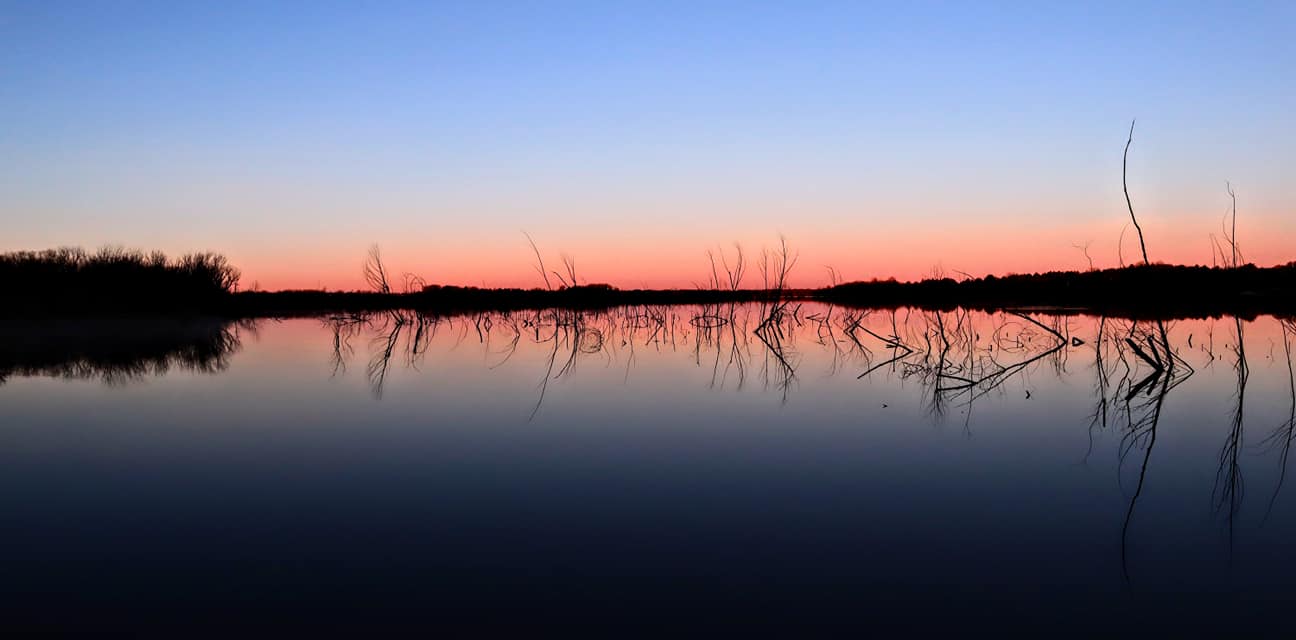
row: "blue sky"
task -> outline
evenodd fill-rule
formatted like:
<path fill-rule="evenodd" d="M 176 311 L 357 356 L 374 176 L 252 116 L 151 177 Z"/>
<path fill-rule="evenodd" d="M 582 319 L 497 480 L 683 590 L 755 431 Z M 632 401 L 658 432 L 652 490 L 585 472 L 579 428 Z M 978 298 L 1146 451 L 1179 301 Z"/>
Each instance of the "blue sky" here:
<path fill-rule="evenodd" d="M 1131 165 L 1131 190 L 1170 259 L 1208 261 L 1206 234 L 1218 229 L 1226 179 L 1239 184 L 1257 260 L 1279 258 L 1277 240 L 1293 240 L 1291 168 L 1295 165 L 1296 4 L 1168 3 L 785 3 L 362 3 L 0 2 L 0 249 L 113 243 L 173 250 L 216 248 L 270 281 L 347 285 L 367 244 L 377 241 L 414 267 L 472 283 L 479 272 L 493 285 L 528 277 L 523 228 L 547 248 L 566 250 L 628 285 L 639 283 L 616 269 L 700 259 L 705 247 L 738 239 L 754 246 L 784 232 L 818 262 L 833 262 L 851 277 L 910 276 L 937 263 L 967 270 L 1038 269 L 1039 251 L 1072 252 L 1070 242 L 1090 241 L 1112 263 L 1125 204 L 1119 197 L 1120 152 L 1130 117 L 1140 118 Z M 1007 234 L 1030 247 L 1018 264 L 993 251 L 964 249 L 950 236 Z M 685 276 L 658 270 L 650 278 L 674 283 Z"/>

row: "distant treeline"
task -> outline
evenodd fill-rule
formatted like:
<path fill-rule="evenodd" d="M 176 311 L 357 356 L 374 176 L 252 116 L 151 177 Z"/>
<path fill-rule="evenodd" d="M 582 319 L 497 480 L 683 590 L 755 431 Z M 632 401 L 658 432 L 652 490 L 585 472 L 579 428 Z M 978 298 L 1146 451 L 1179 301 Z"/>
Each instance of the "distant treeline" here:
<path fill-rule="evenodd" d="M 549 289 L 494 289 L 433 285 L 416 292 L 397 294 L 292 291 L 269 293 L 240 293 L 231 300 L 238 315 L 291 315 L 338 311 L 372 311 L 402 308 L 447 313 L 463 311 L 499 311 L 553 307 L 576 308 L 604 308 L 622 305 L 693 304 L 802 300 L 815 300 L 856 307 L 887 308 L 910 306 L 939 309 L 968 308 L 985 309 L 1040 307 L 1094 311 L 1126 316 L 1199 316 L 1231 314 L 1290 313 L 1296 310 L 1296 263 L 1267 268 L 1246 265 L 1233 268 L 1163 265 L 1140 265 L 1114 269 L 997 276 L 959 280 L 944 278 L 902 283 L 893 279 L 848 283 L 820 289 L 790 289 L 782 290 L 740 289 L 620 290 L 604 284 Z"/>
<path fill-rule="evenodd" d="M 1289 312 L 1296 308 L 1296 261 L 1280 266 L 1264 268 L 1249 264 L 1234 268 L 1153 264 L 1081 272 L 1067 271 L 972 278 L 961 280 L 946 278 L 909 282 L 891 280 L 847 283 L 816 292 L 814 298 L 851 305 L 876 306 L 915 306 L 947 308 L 1061 307 L 1120 313 L 1186 315 L 1216 315 L 1226 313 Z"/>
<path fill-rule="evenodd" d="M 552 289 L 489 288 L 431 285 L 411 293 L 331 292 L 308 290 L 240 293 L 232 299 L 233 309 L 240 315 L 257 315 L 266 314 L 291 315 L 349 311 L 377 311 L 397 309 L 410 309 L 448 313 L 464 311 L 503 311 L 557 307 L 573 309 L 594 309 L 630 305 L 703 304 L 767 300 L 776 297 L 809 297 L 813 290 L 788 291 L 679 289 L 653 290 L 621 290 L 606 284 L 592 284 Z"/>
<path fill-rule="evenodd" d="M 6 312 L 14 314 L 100 311 L 115 312 L 195 311 L 214 312 L 226 308 L 241 274 L 223 256 L 212 253 L 192 253 L 173 259 L 160 252 L 145 252 L 107 247 L 91 254 L 79 248 L 60 248 L 42 251 L 29 251 L 0 254 L 0 301 Z"/>
<path fill-rule="evenodd" d="M 91 254 L 78 249 L 0 254 L 0 300 L 7 315 L 111 313 L 203 313 L 243 317 L 405 309 L 443 313 L 529 309 L 549 307 L 602 308 L 624 305 L 709 304 L 768 301 L 817 300 L 856 307 L 999 308 L 1043 307 L 1079 309 L 1129 315 L 1195 316 L 1228 314 L 1290 313 L 1296 310 L 1296 262 L 1269 268 L 1247 265 L 1231 268 L 1150 264 L 1103 270 L 1053 272 L 957 280 L 944 278 L 912 282 L 885 280 L 847 283 L 821 289 L 714 289 L 622 290 L 603 284 L 527 289 L 496 289 L 433 285 L 405 293 L 304 291 L 237 292 L 239 273 L 223 256 L 203 252 L 169 260 L 164 254 L 108 249 Z"/>

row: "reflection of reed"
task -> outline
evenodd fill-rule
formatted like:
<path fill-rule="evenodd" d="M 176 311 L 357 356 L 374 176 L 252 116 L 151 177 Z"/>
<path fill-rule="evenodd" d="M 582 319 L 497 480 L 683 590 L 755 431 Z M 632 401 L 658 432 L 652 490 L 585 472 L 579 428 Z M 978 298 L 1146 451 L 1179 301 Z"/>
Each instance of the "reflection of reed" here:
<path fill-rule="evenodd" d="M 1214 498 L 1216 509 L 1224 512 L 1227 524 L 1230 550 L 1232 546 L 1234 530 L 1234 522 L 1239 509 L 1243 490 L 1243 484 L 1239 458 L 1243 445 L 1243 422 L 1245 393 L 1249 372 L 1245 349 L 1243 329 L 1241 320 L 1235 317 L 1236 341 L 1234 352 L 1236 357 L 1234 366 L 1237 377 L 1237 383 L 1235 396 L 1236 402 L 1231 415 L 1230 428 L 1219 455 L 1219 463 L 1215 479 Z"/>
<path fill-rule="evenodd" d="M 1267 506 L 1262 523 L 1267 522 L 1284 484 L 1292 442 L 1296 437 L 1296 373 L 1293 368 L 1292 347 L 1293 338 L 1296 337 L 1296 320 L 1283 318 L 1280 322 L 1284 352 L 1289 380 L 1289 410 L 1287 420 L 1278 426 L 1261 444 L 1266 448 L 1279 450 L 1279 476 Z"/>
<path fill-rule="evenodd" d="M 1122 574 L 1127 583 L 1130 579 L 1128 560 L 1128 544 L 1131 527 L 1138 502 L 1143 492 L 1165 400 L 1170 392 L 1193 374 L 1193 368 L 1178 355 L 1171 345 L 1168 330 L 1164 322 L 1157 320 L 1151 328 L 1137 322 L 1130 323 L 1128 334 L 1115 342 L 1118 356 L 1126 371 L 1114 389 L 1111 401 L 1120 403 L 1119 412 L 1126 420 L 1118 456 L 1119 463 L 1122 467 L 1128 455 L 1137 448 L 1143 451 L 1137 482 L 1128 504 L 1121 531 L 1121 554 Z M 1136 382 L 1134 377 L 1140 362 L 1147 366 L 1150 372 Z"/>
<path fill-rule="evenodd" d="M 347 360 L 355 351 L 350 341 L 366 332 L 373 334 L 370 341 L 372 354 L 367 363 L 366 375 L 375 398 L 381 398 L 392 359 L 398 353 L 403 354 L 407 366 L 416 367 L 426 352 L 443 318 L 404 310 L 379 313 L 349 313 L 330 316 L 323 321 L 332 334 L 332 353 L 330 361 L 334 376 L 345 373 Z"/>
<path fill-rule="evenodd" d="M 747 362 L 750 357 L 749 318 L 746 307 L 730 303 L 711 305 L 703 305 L 700 311 L 688 321 L 693 328 L 693 357 L 696 365 L 703 366 L 704 358 L 710 360 L 711 374 L 709 388 L 724 389 L 732 373 L 735 381 L 735 390 L 741 390 L 746 380 Z"/>
<path fill-rule="evenodd" d="M 1108 426 L 1110 378 L 1115 369 L 1109 370 L 1107 366 L 1111 359 L 1105 357 L 1104 350 L 1109 348 L 1106 336 L 1107 317 L 1103 315 L 1099 320 L 1096 337 L 1094 341 L 1094 362 L 1095 380 L 1094 389 L 1095 405 L 1090 415 L 1089 428 L 1089 444 L 1084 457 L 1086 461 L 1092 452 L 1094 441 L 1094 429 L 1106 430 Z"/>
<path fill-rule="evenodd" d="M 782 401 L 786 402 L 790 391 L 796 379 L 795 353 L 789 349 L 786 343 L 799 322 L 798 314 L 800 307 L 789 311 L 784 303 L 775 306 L 753 332 L 765 348 L 762 362 L 761 373 L 765 386 L 777 388 L 780 392 Z"/>
<path fill-rule="evenodd" d="M 1244 413 L 1249 370 L 1242 320 L 1233 318 L 1234 342 L 1223 336 L 1217 345 L 1209 322 L 1196 325 L 1197 335 L 1174 340 L 1175 324 L 1095 317 L 1095 337 L 1075 331 L 1067 317 L 1030 313 L 915 310 L 857 310 L 780 300 L 749 304 L 713 304 L 688 307 L 648 305 L 595 310 L 549 309 L 444 316 L 409 310 L 332 316 L 324 321 L 331 334 L 333 374 L 344 376 L 358 349 L 369 390 L 380 399 L 391 376 L 402 367 L 419 368 L 433 344 L 480 351 L 486 368 L 517 367 L 526 353 L 529 366 L 538 364 L 532 419 L 543 409 L 552 382 L 604 365 L 627 379 L 644 352 L 674 353 L 693 362 L 709 389 L 732 391 L 761 385 L 788 402 L 810 353 L 821 348 L 830 376 L 845 371 L 864 380 L 889 379 L 921 398 L 925 412 L 938 420 L 961 409 L 970 418 L 973 405 L 990 395 L 1030 398 L 1039 378 L 1063 378 L 1092 358 L 1094 399 L 1086 407 L 1092 451 L 1094 434 L 1110 430 L 1117 441 L 1117 471 L 1126 500 L 1121 528 L 1122 575 L 1130 580 L 1129 550 L 1149 477 L 1169 394 L 1195 373 L 1185 357 L 1224 361 L 1231 350 L 1237 383 L 1229 424 L 1219 454 L 1212 496 L 1213 509 L 1227 521 L 1230 544 L 1243 499 Z M 209 372 L 223 371 L 253 325 L 209 322 L 142 327 L 132 332 L 119 325 L 93 332 L 76 325 L 42 338 L 32 327 L 0 327 L 0 382 L 11 375 L 46 375 L 120 383 L 176 369 Z M 1264 516 L 1267 520 L 1283 488 L 1292 443 L 1296 441 L 1296 319 L 1280 320 L 1288 374 L 1286 419 L 1264 438 L 1264 449 L 1278 456 L 1278 476 Z"/>
<path fill-rule="evenodd" d="M 986 394 L 1003 391 L 1009 380 L 1026 377 L 1036 366 L 1048 361 L 1059 378 L 1065 371 L 1065 352 L 1068 345 L 1081 345 L 1081 340 L 1067 340 L 1068 325 L 1062 318 L 1051 318 L 1048 325 L 1026 314 L 987 315 L 990 327 L 977 327 L 970 310 L 958 309 L 951 312 L 906 310 L 902 321 L 896 311 L 887 312 L 889 323 L 879 332 L 864 325 L 868 312 L 847 313 L 841 328 L 852 353 L 858 353 L 865 366 L 858 378 L 863 379 L 885 370 L 905 381 L 915 381 L 920 385 L 928 413 L 938 420 L 944 417 L 952 403 L 961 403 L 966 431 L 969 427 L 973 404 Z M 866 343 L 880 342 L 886 357 L 876 357 Z"/>
<path fill-rule="evenodd" d="M 1122 572 L 1127 583 L 1130 578 L 1128 566 L 1128 541 L 1130 528 L 1138 501 L 1142 494 L 1157 434 L 1157 429 L 1165 399 L 1171 388 L 1171 376 L 1160 376 L 1161 382 L 1160 388 L 1153 385 L 1148 387 L 1150 396 L 1136 411 L 1130 404 L 1131 399 L 1138 394 L 1136 389 L 1125 400 L 1127 423 L 1126 435 L 1123 439 L 1120 456 L 1121 464 L 1131 449 L 1141 444 L 1144 453 L 1139 469 L 1137 484 L 1128 504 L 1121 531 L 1121 552 Z M 1157 374 L 1153 373 L 1146 380 L 1155 383 Z M 1135 420 L 1134 415 L 1142 416 Z"/>
<path fill-rule="evenodd" d="M 754 375 L 786 402 L 796 384 L 799 364 L 798 335 L 811 336 L 812 343 L 827 351 L 829 375 L 851 367 L 860 379 L 881 376 L 893 377 L 901 384 L 916 384 L 928 413 L 939 421 L 957 404 L 969 419 L 975 402 L 991 393 L 1004 394 L 1012 381 L 1020 381 L 1026 400 L 1031 397 L 1033 377 L 1040 371 L 1061 379 L 1086 341 L 1074 335 L 1065 317 L 1006 312 L 980 315 L 970 311 L 850 310 L 828 305 L 805 313 L 797 301 L 773 300 L 755 304 L 714 304 L 691 307 L 636 306 L 594 311 L 555 309 L 441 317 L 409 312 L 332 317 L 335 372 L 344 371 L 354 336 L 371 333 L 367 378 L 375 395 L 380 397 L 393 359 L 403 354 L 407 365 L 416 366 L 441 325 L 450 328 L 456 345 L 477 339 L 490 368 L 504 366 L 525 343 L 540 348 L 541 366 L 532 418 L 542 409 L 551 382 L 573 374 L 590 357 L 608 367 L 624 358 L 624 376 L 627 380 L 641 350 L 688 353 L 693 365 L 709 371 L 708 388 L 739 390 Z M 1129 580 L 1128 547 L 1148 477 L 1167 397 L 1196 371 L 1171 340 L 1172 322 L 1124 320 L 1098 317 L 1092 349 L 1094 403 L 1088 415 L 1090 442 L 1085 460 L 1093 447 L 1094 433 L 1118 427 L 1118 478 L 1137 468 L 1137 480 L 1129 490 L 1121 527 L 1122 573 Z M 1227 516 L 1230 533 L 1242 499 L 1243 413 L 1248 372 L 1242 323 L 1235 318 L 1236 403 L 1217 469 L 1213 502 Z M 1265 440 L 1266 446 L 1279 450 L 1281 468 L 1270 511 L 1282 486 L 1292 442 L 1296 440 L 1296 375 L 1290 352 L 1296 340 L 1296 322 L 1283 320 L 1283 351 L 1288 358 L 1290 412 L 1287 420 Z M 1213 330 L 1195 343 L 1190 333 L 1185 348 L 1203 351 L 1209 360 L 1217 359 Z"/>
<path fill-rule="evenodd" d="M 888 337 L 881 335 L 857 323 L 855 324 L 855 328 L 882 342 L 891 353 L 891 357 L 884 361 L 879 362 L 869 367 L 856 378 L 863 379 L 879 369 L 898 363 L 914 353 L 914 349 L 903 343 L 895 330 L 895 317 L 896 311 L 890 311 L 893 333 Z"/>
<path fill-rule="evenodd" d="M 1016 313 L 1012 314 L 1021 318 L 1055 338 L 1056 342 L 1020 361 L 1008 364 L 1001 364 L 995 356 L 990 356 L 977 367 L 974 367 L 960 374 L 942 370 L 938 377 L 937 393 L 943 394 L 950 399 L 965 398 L 969 404 L 984 395 L 1002 387 L 1008 380 L 1028 370 L 1031 366 L 1064 350 L 1068 343 L 1060 332 L 1025 314 Z M 1017 331 L 1016 348 L 1024 350 L 1023 337 L 1032 342 L 1033 334 L 1027 332 Z M 996 335 L 1000 335 L 1005 329 L 1006 325 L 1002 324 L 996 330 Z M 1005 349 L 1000 341 L 999 354 L 1013 349 Z"/>
<path fill-rule="evenodd" d="M 731 378 L 741 390 L 755 357 L 750 337 L 763 346 L 760 373 L 767 387 L 780 389 L 785 400 L 796 379 L 796 356 L 791 346 L 792 335 L 806 320 L 800 316 L 800 308 L 780 303 L 759 311 L 760 322 L 751 330 L 751 314 L 757 311 L 755 306 L 729 304 L 707 305 L 681 316 L 677 307 L 647 306 L 592 311 L 557 309 L 458 316 L 435 316 L 414 311 L 333 315 L 323 322 L 332 335 L 331 365 L 334 375 L 344 374 L 354 351 L 353 340 L 363 334 L 371 336 L 366 375 L 375 398 L 381 398 L 393 360 L 401 354 L 407 366 L 417 367 L 439 326 L 445 325 L 458 336 L 457 344 L 473 334 L 485 349 L 494 369 L 512 360 L 524 341 L 544 347 L 545 363 L 532 416 L 540 410 L 550 382 L 572 374 L 584 358 L 601 354 L 604 365 L 612 365 L 621 349 L 625 350 L 627 380 L 639 347 L 676 350 L 682 338 L 691 338 L 694 361 L 701 367 L 704 352 L 712 370 L 712 388 L 723 388 Z M 493 334 L 505 331 L 504 347 L 497 351 L 490 346 Z"/>

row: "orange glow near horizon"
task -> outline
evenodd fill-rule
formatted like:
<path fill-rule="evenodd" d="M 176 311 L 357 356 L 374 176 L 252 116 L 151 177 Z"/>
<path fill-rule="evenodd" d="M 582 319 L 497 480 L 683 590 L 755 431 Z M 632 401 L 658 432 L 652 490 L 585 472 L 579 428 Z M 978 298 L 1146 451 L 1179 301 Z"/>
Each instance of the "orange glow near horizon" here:
<path fill-rule="evenodd" d="M 1039 225 L 1035 227 L 949 223 L 930 225 L 938 228 L 916 233 L 901 220 L 863 233 L 828 228 L 813 234 L 787 233 L 789 244 L 800 255 L 791 282 L 799 288 L 828 285 L 830 265 L 843 281 L 893 278 L 916 281 L 939 273 L 952 277 L 1086 269 L 1090 265 L 1078 245 L 1086 243 L 1095 268 L 1120 267 L 1118 240 L 1124 230 L 1123 257 L 1125 265 L 1141 260 L 1136 234 L 1122 219 L 1098 226 Z M 710 279 L 706 249 L 723 249 L 732 258 L 734 239 L 706 243 L 683 234 L 671 240 L 651 237 L 591 236 L 551 246 L 552 238 L 536 237 L 549 271 L 560 269 L 560 255 L 573 256 L 581 283 L 607 283 L 620 288 L 694 288 Z M 493 287 L 540 287 L 545 284 L 535 269 L 533 253 L 520 232 L 515 236 L 493 236 L 454 246 L 436 246 L 412 240 L 381 245 L 386 265 L 398 290 L 404 273 L 418 274 L 429 284 Z M 242 287 L 266 290 L 300 289 L 363 290 L 361 267 L 368 245 L 339 243 L 303 248 L 289 255 L 249 252 L 228 254 L 243 271 Z M 1178 225 L 1163 218 L 1143 221 L 1151 261 L 1178 264 L 1213 265 L 1211 233 L 1221 234 L 1203 225 Z M 1264 267 L 1296 260 L 1296 229 L 1278 216 L 1254 216 L 1238 224 L 1244 260 Z M 743 244 L 748 264 L 744 287 L 760 287 L 760 277 L 755 263 L 762 248 L 777 244 L 777 234 L 745 234 L 735 240 Z"/>

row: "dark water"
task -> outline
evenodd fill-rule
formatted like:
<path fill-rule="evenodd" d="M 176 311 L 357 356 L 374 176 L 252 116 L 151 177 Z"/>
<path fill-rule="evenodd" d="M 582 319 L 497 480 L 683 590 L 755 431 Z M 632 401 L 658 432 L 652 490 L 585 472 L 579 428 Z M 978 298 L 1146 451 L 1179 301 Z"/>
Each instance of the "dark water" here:
<path fill-rule="evenodd" d="M 1296 325 L 1273 317 L 1152 322 L 1043 314 L 855 311 L 806 304 L 767 320 L 761 307 L 619 309 L 609 313 L 541 312 L 431 319 L 411 314 L 221 323 L 132 323 L 7 327 L 0 332 L 0 626 L 15 630 L 141 631 L 366 630 L 402 627 L 482 633 L 562 630 L 613 633 L 718 630 L 961 632 L 984 630 L 1090 635 L 1239 633 L 1289 635 L 1295 625 L 1286 610 L 1296 592 L 1296 489 L 1283 486 L 1296 413 L 1291 351 Z"/>

